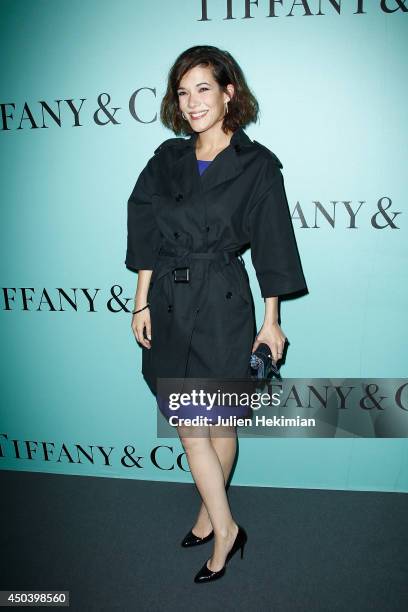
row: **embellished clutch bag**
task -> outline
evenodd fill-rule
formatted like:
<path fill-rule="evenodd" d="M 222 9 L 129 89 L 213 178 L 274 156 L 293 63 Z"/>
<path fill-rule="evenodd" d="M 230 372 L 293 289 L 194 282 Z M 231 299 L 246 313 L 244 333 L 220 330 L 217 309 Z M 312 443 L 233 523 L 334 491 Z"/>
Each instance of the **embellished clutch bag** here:
<path fill-rule="evenodd" d="M 280 378 L 280 372 L 279 374 L 280 367 L 275 364 L 272 360 L 270 347 L 266 343 L 261 343 L 256 350 L 251 354 L 250 361 L 250 365 L 256 379 L 268 378 L 270 374 L 274 375 L 278 378 Z"/>

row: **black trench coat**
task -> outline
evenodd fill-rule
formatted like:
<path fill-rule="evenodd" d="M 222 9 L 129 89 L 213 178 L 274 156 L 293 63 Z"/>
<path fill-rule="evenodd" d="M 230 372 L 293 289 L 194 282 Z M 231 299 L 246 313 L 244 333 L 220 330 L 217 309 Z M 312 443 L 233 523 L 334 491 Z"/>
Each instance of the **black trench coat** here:
<path fill-rule="evenodd" d="M 307 288 L 301 265 L 285 192 L 280 160 L 268 148 L 250 139 L 243 129 L 234 131 L 229 146 L 222 150 L 200 176 L 195 152 L 196 132 L 188 138 L 168 138 L 156 149 L 139 176 L 128 201 L 126 267 L 133 270 L 153 270 L 147 298 L 150 305 L 152 339 L 150 349 L 142 347 L 142 372 L 152 393 L 157 394 L 157 377 L 176 378 L 245 378 L 250 376 L 249 359 L 256 334 L 255 311 L 248 277 L 242 257 L 234 255 L 251 246 L 251 257 L 263 297 L 278 296 Z M 173 269 L 188 267 L 189 282 L 175 281 Z M 182 278 L 186 270 L 178 271 Z"/>

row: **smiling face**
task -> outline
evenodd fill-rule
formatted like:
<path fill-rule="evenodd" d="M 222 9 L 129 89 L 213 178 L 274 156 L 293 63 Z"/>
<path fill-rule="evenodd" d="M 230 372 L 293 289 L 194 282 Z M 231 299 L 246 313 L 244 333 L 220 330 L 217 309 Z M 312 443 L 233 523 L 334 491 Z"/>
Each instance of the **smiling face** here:
<path fill-rule="evenodd" d="M 225 110 L 224 103 L 231 99 L 234 90 L 233 85 L 228 85 L 227 88 L 230 95 L 223 92 L 214 78 L 210 67 L 196 66 L 185 73 L 180 82 L 177 92 L 180 111 L 183 112 L 192 129 L 197 132 L 205 131 L 222 122 Z"/>

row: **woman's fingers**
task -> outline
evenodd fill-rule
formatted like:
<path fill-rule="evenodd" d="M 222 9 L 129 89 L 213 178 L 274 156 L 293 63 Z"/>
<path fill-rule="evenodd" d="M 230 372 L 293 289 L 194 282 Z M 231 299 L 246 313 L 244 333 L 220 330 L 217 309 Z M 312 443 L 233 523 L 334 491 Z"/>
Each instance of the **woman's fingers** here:
<path fill-rule="evenodd" d="M 146 348 L 151 348 L 151 343 L 149 337 L 151 340 L 151 327 L 150 316 L 145 314 L 141 315 L 135 314 L 132 321 L 132 329 L 136 338 L 137 342 Z M 144 334 L 144 329 L 146 331 Z"/>
<path fill-rule="evenodd" d="M 273 359 L 276 363 L 279 359 L 282 359 L 285 342 L 285 339 L 281 339 L 273 343 L 272 348 L 272 353 Z"/>
<path fill-rule="evenodd" d="M 267 333 L 265 334 L 260 334 L 255 341 L 253 351 L 262 343 L 267 344 L 270 350 L 270 354 L 272 359 L 275 363 L 281 359 L 283 355 L 283 352 L 286 340 L 286 336 L 284 336 L 281 332 L 278 337 L 274 334 Z"/>
<path fill-rule="evenodd" d="M 151 347 L 150 340 L 145 337 L 144 330 L 144 326 L 138 328 L 138 337 L 140 338 L 140 342 L 144 347 L 149 348 Z"/>
<path fill-rule="evenodd" d="M 261 342 L 257 339 L 255 339 L 255 340 L 252 347 L 252 353 L 254 353 L 260 344 Z"/>
<path fill-rule="evenodd" d="M 146 335 L 149 340 L 151 340 L 151 328 L 150 317 L 146 322 L 145 327 L 146 331 Z"/>

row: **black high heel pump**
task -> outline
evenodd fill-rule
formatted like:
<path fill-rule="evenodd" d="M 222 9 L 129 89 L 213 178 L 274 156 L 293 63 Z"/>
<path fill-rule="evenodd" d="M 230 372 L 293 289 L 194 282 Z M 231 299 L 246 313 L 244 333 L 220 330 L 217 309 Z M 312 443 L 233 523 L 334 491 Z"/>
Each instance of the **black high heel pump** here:
<path fill-rule="evenodd" d="M 214 533 L 213 530 L 206 536 L 203 538 L 201 538 L 193 533 L 191 529 L 182 541 L 181 544 L 182 547 L 191 547 L 203 544 L 209 541 L 214 537 Z"/>
<path fill-rule="evenodd" d="M 240 549 L 241 551 L 241 560 L 243 556 L 244 547 L 246 543 L 247 539 L 247 535 L 245 531 L 242 527 L 238 525 L 238 532 L 235 540 L 233 545 L 231 549 L 227 555 L 225 563 L 222 569 L 218 571 L 211 571 L 207 566 L 208 559 L 204 564 L 195 577 L 194 580 L 195 583 L 199 583 L 212 581 L 221 578 L 225 573 L 227 564 L 235 553 Z"/>

